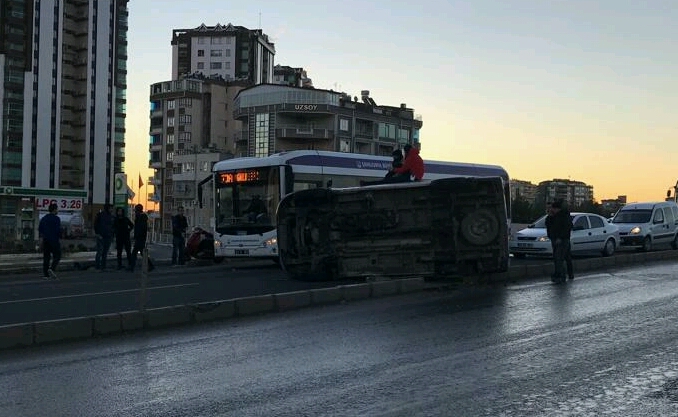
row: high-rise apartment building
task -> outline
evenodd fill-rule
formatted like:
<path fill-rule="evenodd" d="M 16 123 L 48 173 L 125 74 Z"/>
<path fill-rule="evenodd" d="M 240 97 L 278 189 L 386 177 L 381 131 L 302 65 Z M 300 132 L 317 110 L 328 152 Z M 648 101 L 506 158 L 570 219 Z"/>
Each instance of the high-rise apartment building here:
<path fill-rule="evenodd" d="M 3 234 L 13 229 L 15 235 L 29 225 L 28 219 L 37 220 L 37 215 L 25 215 L 32 209 L 43 210 L 42 202 L 57 200 L 64 210 L 81 210 L 86 219 L 91 218 L 101 205 L 113 199 L 114 173 L 124 171 L 127 39 L 128 19 L 127 0 L 1 0 L 0 5 L 0 129 L 2 133 L 0 147 L 0 220 Z M 19 214 L 24 214 L 27 222 L 18 223 Z"/>
<path fill-rule="evenodd" d="M 246 80 L 253 84 L 272 83 L 275 51 L 274 45 L 261 29 L 251 30 L 241 26 L 234 26 L 230 24 L 223 26 L 219 24 L 212 26 L 207 26 L 203 24 L 194 29 L 173 29 L 172 46 L 172 79 L 178 79 L 183 75 L 201 73 L 206 76 L 220 76 L 227 81 L 234 80 Z"/>
<path fill-rule="evenodd" d="M 202 211 L 197 207 L 197 184 L 210 174 L 213 163 L 232 156 L 242 133 L 241 122 L 234 118 L 231 104 L 238 92 L 246 86 L 246 82 L 226 82 L 222 77 L 205 77 L 201 75 L 193 75 L 175 80 L 160 82 L 151 85 L 150 92 L 151 111 L 150 116 L 150 154 L 149 167 L 155 171 L 152 183 L 155 188 L 155 198 L 159 204 L 160 231 L 171 231 L 171 217 L 175 212 L 178 205 L 184 206 L 191 225 L 209 226 L 212 203 L 206 199 Z"/>

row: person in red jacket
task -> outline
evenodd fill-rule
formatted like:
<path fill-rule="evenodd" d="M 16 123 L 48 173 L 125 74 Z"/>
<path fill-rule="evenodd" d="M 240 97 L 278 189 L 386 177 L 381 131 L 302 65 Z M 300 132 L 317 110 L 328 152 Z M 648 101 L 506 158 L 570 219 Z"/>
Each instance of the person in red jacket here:
<path fill-rule="evenodd" d="M 402 166 L 392 170 L 392 173 L 408 175 L 408 181 L 410 177 L 414 177 L 414 181 L 421 181 L 424 175 L 424 163 L 419 154 L 419 150 L 408 144 L 404 146 L 405 158 Z"/>

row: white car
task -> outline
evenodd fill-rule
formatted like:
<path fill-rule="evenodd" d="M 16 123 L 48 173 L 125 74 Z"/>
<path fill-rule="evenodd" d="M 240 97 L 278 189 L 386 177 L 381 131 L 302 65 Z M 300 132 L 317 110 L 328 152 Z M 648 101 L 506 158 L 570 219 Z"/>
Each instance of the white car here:
<path fill-rule="evenodd" d="M 597 252 L 605 256 L 613 255 L 620 242 L 619 233 L 619 228 L 600 215 L 592 213 L 570 212 L 573 225 L 570 242 L 572 253 L 588 253 Z M 553 255 L 551 243 L 547 235 L 545 223 L 545 215 L 526 228 L 519 231 L 510 239 L 509 248 L 514 257 L 521 258 L 527 255 Z"/>

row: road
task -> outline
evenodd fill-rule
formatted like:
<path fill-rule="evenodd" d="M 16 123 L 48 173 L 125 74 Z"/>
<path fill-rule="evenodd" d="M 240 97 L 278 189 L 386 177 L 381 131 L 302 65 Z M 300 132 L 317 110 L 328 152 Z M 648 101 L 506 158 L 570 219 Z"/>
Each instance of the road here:
<path fill-rule="evenodd" d="M 562 287 L 539 281 L 489 288 L 419 293 L 189 327 L 0 353 L 0 382 L 6 393 L 0 404 L 0 415 L 15 416 L 303 416 L 602 416 L 665 416 L 678 414 L 678 354 L 675 300 L 678 295 L 678 262 L 583 276 Z"/>
<path fill-rule="evenodd" d="M 140 274 L 113 270 L 102 273 L 91 269 L 84 271 L 69 271 L 60 273 L 60 281 L 45 281 L 35 274 L 25 274 L 3 279 L 0 283 L 0 325 L 103 314 L 135 310 L 139 308 Z M 242 297 L 330 287 L 360 281 L 342 281 L 311 283 L 290 280 L 280 268 L 270 261 L 246 262 L 235 261 L 216 265 L 208 261 L 193 262 L 181 268 L 172 268 L 167 265 L 160 265 L 149 276 L 146 308 L 152 308 L 231 299 Z M 537 264 L 548 264 L 553 261 L 547 258 L 529 257 L 525 259 L 512 259 L 512 265 Z"/>

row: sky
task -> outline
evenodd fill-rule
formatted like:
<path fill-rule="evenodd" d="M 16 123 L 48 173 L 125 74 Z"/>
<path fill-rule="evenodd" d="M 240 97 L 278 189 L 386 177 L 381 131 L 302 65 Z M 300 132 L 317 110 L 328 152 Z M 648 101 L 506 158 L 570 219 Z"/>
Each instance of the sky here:
<path fill-rule="evenodd" d="M 222 1 L 137 0 L 129 2 L 126 170 L 129 178 L 136 178 L 139 171 L 145 183 L 154 172 L 148 168 L 149 85 L 171 79 L 171 30 L 230 23 L 251 29 L 262 28 L 276 45 L 275 64 L 304 68 L 316 88 L 331 89 L 359 96 L 366 89 L 378 104 L 397 106 L 404 102 L 424 119 L 420 137 L 423 159 L 503 165 L 512 178 L 536 183 L 555 178 L 578 180 L 593 186 L 595 201 L 628 195 L 628 202 L 662 200 L 678 181 L 678 116 L 674 115 L 678 107 L 678 0 L 501 0 L 421 0 L 414 2 L 397 0 L 285 2 L 267 1 L 226 2 Z"/>

